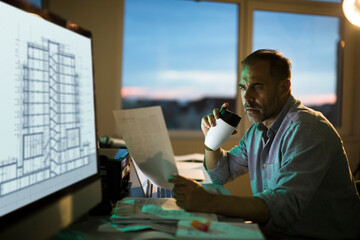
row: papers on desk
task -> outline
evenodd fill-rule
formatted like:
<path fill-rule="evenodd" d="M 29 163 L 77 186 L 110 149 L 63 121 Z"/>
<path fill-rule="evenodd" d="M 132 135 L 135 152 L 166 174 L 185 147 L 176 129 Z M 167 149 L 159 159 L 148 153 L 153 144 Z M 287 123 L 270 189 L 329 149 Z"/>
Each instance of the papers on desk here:
<path fill-rule="evenodd" d="M 169 234 L 167 239 L 199 239 L 264 239 L 264 238 L 257 224 L 247 224 L 240 222 L 218 222 L 216 214 L 197 213 L 187 212 L 177 206 L 174 199 L 170 198 L 166 199 L 162 198 L 131 198 L 129 197 L 117 202 L 114 213 L 111 217 L 111 223 L 104 224 L 99 227 L 99 231 L 106 232 L 118 232 L 141 231 L 141 234 L 145 234 L 144 230 L 148 230 L 152 232 L 157 231 Z M 209 230 L 205 232 L 196 229 L 190 224 L 194 219 L 203 222 L 210 222 Z"/>
<path fill-rule="evenodd" d="M 234 223 L 218 222 L 211 222 L 208 232 L 200 231 L 191 226 L 191 221 L 183 220 L 178 223 L 176 234 L 176 239 L 179 240 L 202 239 L 206 240 L 211 239 L 215 239 L 220 240 L 224 239 L 228 240 L 233 239 L 262 240 L 264 238 L 257 224 Z"/>
<path fill-rule="evenodd" d="M 203 220 L 208 220 L 217 221 L 217 217 L 215 214 L 199 213 L 195 213 L 187 212 L 176 205 L 175 199 L 171 198 L 135 198 L 129 197 L 119 201 L 118 201 L 114 210 L 114 213 L 111 217 L 111 221 L 114 223 L 141 223 L 145 222 L 162 223 L 172 224 L 173 223 L 177 224 L 178 220 L 188 220 L 192 219 Z"/>
<path fill-rule="evenodd" d="M 177 229 L 177 225 L 180 220 L 190 220 L 195 219 L 203 221 L 217 221 L 217 217 L 215 214 L 199 213 L 193 213 L 187 212 L 176 205 L 175 199 L 171 198 L 139 198 L 127 197 L 120 201 L 118 201 L 114 209 L 114 213 L 111 217 L 111 223 L 104 224 L 99 227 L 99 231 L 106 232 L 114 232 L 121 231 L 119 232 L 137 231 L 149 229 L 169 233 L 175 235 Z"/>

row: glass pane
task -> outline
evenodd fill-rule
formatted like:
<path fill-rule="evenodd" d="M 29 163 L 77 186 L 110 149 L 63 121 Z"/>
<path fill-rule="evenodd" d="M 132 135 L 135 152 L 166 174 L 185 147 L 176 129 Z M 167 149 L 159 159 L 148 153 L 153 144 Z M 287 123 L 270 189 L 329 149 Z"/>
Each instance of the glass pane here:
<path fill-rule="evenodd" d="M 123 65 L 122 100 L 123 108 L 132 108 L 155 105 L 161 105 L 169 129 L 200 129 L 201 117 L 208 113 L 216 106 L 220 106 L 225 101 L 229 101 L 233 109 L 235 109 L 236 82 L 237 68 L 236 64 L 237 48 L 237 4 L 187 1 L 171 0 L 127 0 L 125 4 L 124 48 Z"/>
<path fill-rule="evenodd" d="M 292 64 L 292 92 L 295 97 L 303 102 L 303 104 L 314 109 L 322 112 L 335 126 L 339 126 L 340 121 L 339 98 L 338 91 L 341 80 L 338 78 L 339 66 L 338 62 L 340 58 L 341 49 L 340 34 L 340 19 L 336 17 L 286 13 L 262 11 L 254 11 L 254 18 L 253 41 L 253 50 L 264 48 L 269 48 L 278 50 L 291 60 Z"/>
<path fill-rule="evenodd" d="M 32 3 L 38 7 L 41 8 L 42 6 L 42 0 L 27 0 L 27 1 Z"/>

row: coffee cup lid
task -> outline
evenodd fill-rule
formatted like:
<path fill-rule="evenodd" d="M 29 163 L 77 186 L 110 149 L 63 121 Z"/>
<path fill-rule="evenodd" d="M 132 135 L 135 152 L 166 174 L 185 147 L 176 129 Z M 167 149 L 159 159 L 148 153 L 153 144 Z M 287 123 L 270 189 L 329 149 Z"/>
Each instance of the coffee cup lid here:
<path fill-rule="evenodd" d="M 224 108 L 220 112 L 220 118 L 227 123 L 234 127 L 237 127 L 241 119 L 241 117 L 230 111 Z"/>

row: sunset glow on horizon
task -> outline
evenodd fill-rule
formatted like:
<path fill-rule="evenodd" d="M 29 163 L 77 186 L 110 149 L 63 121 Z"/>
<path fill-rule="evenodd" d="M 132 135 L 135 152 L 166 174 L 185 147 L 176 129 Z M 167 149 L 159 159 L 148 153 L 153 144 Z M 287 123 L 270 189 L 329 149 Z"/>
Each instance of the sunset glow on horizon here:
<path fill-rule="evenodd" d="M 148 88 L 140 87 L 123 87 L 121 91 L 123 98 L 131 99 L 154 100 L 171 100 L 188 101 L 192 101 L 199 100 L 203 98 L 210 97 L 205 94 L 201 95 L 195 92 L 194 92 L 192 88 L 184 89 L 185 88 L 176 89 L 156 90 Z M 295 98 L 299 100 L 306 106 L 313 106 L 329 104 L 335 104 L 337 100 L 336 94 L 315 94 L 311 95 L 294 95 Z M 217 97 L 226 98 L 227 95 L 222 96 L 220 95 Z M 212 95 L 211 98 L 217 98 Z"/>

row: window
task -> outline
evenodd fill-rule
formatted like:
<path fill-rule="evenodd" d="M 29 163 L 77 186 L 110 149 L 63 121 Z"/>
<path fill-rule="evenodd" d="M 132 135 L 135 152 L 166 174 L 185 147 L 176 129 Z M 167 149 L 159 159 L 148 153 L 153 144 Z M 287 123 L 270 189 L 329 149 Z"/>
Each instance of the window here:
<path fill-rule="evenodd" d="M 237 79 L 237 5 L 228 3 L 167 0 L 131 0 L 125 2 L 124 51 L 123 62 L 122 103 L 124 109 L 157 105 L 161 105 L 168 128 L 179 130 L 200 130 L 200 119 L 216 106 L 220 107 L 223 102 L 228 101 L 235 110 L 235 103 Z"/>
<path fill-rule="evenodd" d="M 242 108 L 235 106 L 240 100 L 237 90 L 238 59 L 242 59 L 246 53 L 262 48 L 272 48 L 280 51 L 292 61 L 292 93 L 307 106 L 320 111 L 337 127 L 341 125 L 342 83 L 342 67 L 344 43 L 342 37 L 343 24 L 339 12 L 341 8 L 340 0 L 299 1 L 289 0 L 278 1 L 226 0 L 197 1 L 185 0 L 126 0 L 125 6 L 124 55 L 123 60 L 122 99 L 123 109 L 157 105 L 161 105 L 168 128 L 172 130 L 199 130 L 201 117 L 211 112 L 214 107 L 220 107 L 223 102 L 228 101 L 233 112 Z M 240 132 L 247 128 L 246 121 L 242 121 Z"/>
<path fill-rule="evenodd" d="M 303 104 L 314 109 L 322 112 L 335 126 L 339 126 L 340 106 L 339 89 L 340 80 L 338 72 L 341 72 L 339 61 L 341 58 L 340 19 L 338 17 L 322 16 L 303 14 L 298 14 L 268 11 L 257 11 L 254 12 L 253 39 L 253 50 L 261 48 L 270 48 L 278 50 L 292 61 L 292 92 L 295 97 L 303 102 Z"/>

